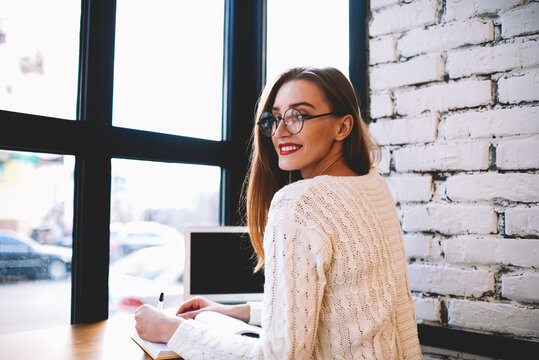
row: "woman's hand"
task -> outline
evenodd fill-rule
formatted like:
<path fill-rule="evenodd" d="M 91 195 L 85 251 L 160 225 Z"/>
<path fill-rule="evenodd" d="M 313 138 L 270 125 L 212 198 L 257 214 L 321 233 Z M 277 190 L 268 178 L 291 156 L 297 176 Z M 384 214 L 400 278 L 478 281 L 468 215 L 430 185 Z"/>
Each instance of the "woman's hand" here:
<path fill-rule="evenodd" d="M 149 305 L 141 305 L 135 312 L 136 330 L 141 339 L 148 341 L 154 342 L 167 343 L 183 320 L 182 318 L 170 316 L 161 312 Z"/>
<path fill-rule="evenodd" d="M 191 319 L 196 317 L 200 312 L 207 311 L 214 311 L 248 322 L 250 318 L 250 308 L 248 304 L 232 305 L 226 305 L 220 304 L 202 297 L 195 297 L 182 304 L 176 313 L 177 316 L 186 319 Z"/>

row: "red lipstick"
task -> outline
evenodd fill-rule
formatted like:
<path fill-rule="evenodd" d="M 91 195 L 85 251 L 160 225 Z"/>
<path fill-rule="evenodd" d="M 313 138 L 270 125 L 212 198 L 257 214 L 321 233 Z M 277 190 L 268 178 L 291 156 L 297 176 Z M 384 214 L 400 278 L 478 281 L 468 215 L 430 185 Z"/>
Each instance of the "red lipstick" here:
<path fill-rule="evenodd" d="M 303 146 L 298 144 L 292 143 L 283 143 L 278 145 L 280 150 L 280 155 L 289 155 L 295 152 L 301 148 Z"/>

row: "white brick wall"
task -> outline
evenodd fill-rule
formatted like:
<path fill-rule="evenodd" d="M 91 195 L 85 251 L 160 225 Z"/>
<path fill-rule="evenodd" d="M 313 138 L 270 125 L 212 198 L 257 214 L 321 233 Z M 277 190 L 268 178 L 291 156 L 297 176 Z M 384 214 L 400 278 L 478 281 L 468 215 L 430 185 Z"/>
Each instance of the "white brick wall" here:
<path fill-rule="evenodd" d="M 389 120 L 379 120 L 375 123 L 371 123 L 369 127 L 371 133 L 380 145 L 399 144 L 430 142 L 436 140 L 436 131 L 438 124 L 438 117 L 430 115 L 420 117 Z"/>
<path fill-rule="evenodd" d="M 411 289 L 414 291 L 442 294 L 448 294 L 462 296 L 473 296 L 478 297 L 487 292 L 494 290 L 494 281 L 493 272 L 487 268 L 468 268 L 449 266 L 436 266 L 420 264 L 412 264 L 408 266 L 408 273 Z"/>
<path fill-rule="evenodd" d="M 373 0 L 370 28 L 370 64 L 371 118 L 370 131 L 383 147 L 383 171 L 396 203 L 404 234 L 405 252 L 409 263 L 408 269 L 418 321 L 512 337 L 530 337 L 539 342 L 539 212 L 539 28 L 539 1 L 523 0 L 413 0 L 409 1 Z"/>
<path fill-rule="evenodd" d="M 442 204 L 430 203 L 427 205 L 405 205 L 403 208 L 403 230 L 408 232 L 435 231 L 443 234 L 454 235 L 467 233 L 482 234 L 489 234 L 497 232 L 497 216 L 491 206 L 486 205 Z"/>
<path fill-rule="evenodd" d="M 497 146 L 496 151 L 496 166 L 500 169 L 506 170 L 521 169 L 535 169 L 539 167 L 539 146 L 539 135 L 535 135 L 530 137 L 517 138 L 500 141 Z"/>
<path fill-rule="evenodd" d="M 391 154 L 389 149 L 387 148 L 381 148 L 379 161 L 376 165 L 376 168 L 381 172 L 386 174 L 390 172 L 390 168 Z"/>
<path fill-rule="evenodd" d="M 461 169 L 466 170 L 476 170 L 487 169 L 489 165 L 489 150 L 490 144 L 486 141 L 477 141 L 473 142 L 454 142 L 407 146 L 393 151 L 396 169 L 400 172 L 412 171 L 457 170 Z"/>
<path fill-rule="evenodd" d="M 438 2 L 435 0 L 417 0 L 409 4 L 405 3 L 399 6 L 390 7 L 378 12 L 373 13 L 372 20 L 369 27 L 369 32 L 371 36 L 376 36 L 399 31 L 413 27 L 423 25 L 432 24 L 437 21 L 438 13 Z"/>
<path fill-rule="evenodd" d="M 503 275 L 501 279 L 502 283 L 502 295 L 510 299 L 526 302 L 539 302 L 539 273 L 536 271 L 525 271 L 523 272 L 515 273 Z"/>
<path fill-rule="evenodd" d="M 476 15 L 480 15 L 488 12 L 493 13 L 503 10 L 508 9 L 520 4 L 523 0 L 446 0 L 446 12 L 444 18 L 445 21 L 451 21 L 457 19 L 465 19 Z"/>
<path fill-rule="evenodd" d="M 515 135 L 521 135 L 539 133 L 539 106 L 527 106 L 504 109 L 499 109 L 475 111 L 469 111 L 450 113 L 442 120 L 438 128 L 438 136 L 442 139 L 452 139 L 466 137 L 476 138 L 485 137 Z"/>
<path fill-rule="evenodd" d="M 370 42 L 370 56 L 369 60 L 371 64 L 383 63 L 397 60 L 396 43 L 396 39 L 392 36 L 384 36 Z"/>
<path fill-rule="evenodd" d="M 476 107 L 482 105 L 487 105 L 493 103 L 493 83 L 489 80 L 463 80 L 463 81 L 448 83 L 437 83 L 433 85 L 411 90 L 395 91 L 396 107 L 397 114 L 408 115 L 416 115 L 428 110 L 431 111 L 445 111 L 453 109 Z"/>
<path fill-rule="evenodd" d="M 522 0 L 470 0 L 475 3 L 476 13 L 477 15 L 481 14 L 502 12 L 513 7 L 522 3 Z"/>
<path fill-rule="evenodd" d="M 505 210 L 505 233 L 509 235 L 524 236 L 535 236 L 539 235 L 539 207 L 521 208 L 523 207 L 516 207 L 514 208 L 509 208 Z"/>
<path fill-rule="evenodd" d="M 497 198 L 521 202 L 539 202 L 539 174 L 515 173 L 482 173 L 480 174 L 465 174 L 455 175 L 449 178 L 446 183 L 446 191 L 447 197 L 454 201 L 475 201 L 488 200 Z"/>
<path fill-rule="evenodd" d="M 520 336 L 539 336 L 539 309 L 526 308 L 516 305 L 509 304 L 491 303 L 480 301 L 473 301 L 453 299 L 448 302 L 449 325 L 480 330 L 499 332 Z"/>
<path fill-rule="evenodd" d="M 403 175 L 393 175 L 387 178 L 388 185 L 396 202 L 426 202 L 430 200 L 432 196 L 432 176 L 427 175 L 427 176 L 411 174 L 407 174 Z"/>
<path fill-rule="evenodd" d="M 535 40 L 522 43 L 502 44 L 490 47 L 477 47 L 460 50 L 448 51 L 447 56 L 447 72 L 451 78 L 458 78 L 475 74 L 485 74 L 510 70 L 515 68 L 524 67 L 528 67 L 539 64 L 539 43 Z"/>
<path fill-rule="evenodd" d="M 440 301 L 437 299 L 429 298 L 413 297 L 414 305 L 415 306 L 416 318 L 422 322 L 421 320 L 426 321 L 440 321 Z"/>
<path fill-rule="evenodd" d="M 437 260 L 441 258 L 441 254 L 442 250 L 439 239 L 432 236 L 433 235 L 411 234 L 406 234 L 404 237 L 405 255 L 406 253 L 407 258 L 415 258 L 433 260 Z"/>
<path fill-rule="evenodd" d="M 498 264 L 511 265 L 525 267 L 535 267 L 539 266 L 539 241 L 536 239 L 513 239 L 494 236 L 465 235 L 442 240 L 442 247 L 446 261 L 455 264 L 476 264 L 487 265 Z"/>
<path fill-rule="evenodd" d="M 393 102 L 391 97 L 391 93 L 387 91 L 371 96 L 370 109 L 370 114 L 372 118 L 376 118 L 393 115 Z"/>
<path fill-rule="evenodd" d="M 424 83 L 432 81 L 442 80 L 444 73 L 444 66 L 442 58 L 439 54 L 435 55 L 429 55 L 416 57 L 406 62 L 383 65 L 378 66 L 371 69 L 370 78 L 371 89 L 375 90 L 388 89 L 394 88 L 405 85 Z"/>
<path fill-rule="evenodd" d="M 436 52 L 455 48 L 469 44 L 480 44 L 494 39 L 494 26 L 492 22 L 475 19 L 449 23 L 425 29 L 421 28 L 411 30 L 400 38 L 397 43 L 397 48 L 400 55 L 408 57 L 422 53 Z"/>
<path fill-rule="evenodd" d="M 539 100 L 539 68 L 529 70 L 517 71 L 503 77 L 498 80 L 498 95 L 500 103 L 509 103 L 514 104 L 527 101 L 535 101 Z"/>
<path fill-rule="evenodd" d="M 370 8 L 374 10 L 375 9 L 376 9 L 387 6 L 396 4 L 400 1 L 398 0 L 371 0 L 370 3 Z"/>
<path fill-rule="evenodd" d="M 515 36 L 537 32 L 539 32 L 539 5 L 537 2 L 533 2 L 528 5 L 524 6 L 502 13 L 502 36 L 505 38 L 510 38 Z"/>

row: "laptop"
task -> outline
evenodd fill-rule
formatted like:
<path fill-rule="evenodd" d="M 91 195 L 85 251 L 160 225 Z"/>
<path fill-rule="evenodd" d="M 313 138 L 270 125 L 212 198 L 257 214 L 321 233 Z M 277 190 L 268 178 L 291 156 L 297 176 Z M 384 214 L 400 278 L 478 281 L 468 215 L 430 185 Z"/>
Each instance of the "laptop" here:
<path fill-rule="evenodd" d="M 184 282 L 184 300 L 197 296 L 203 296 L 211 300 L 222 303 L 233 304 L 242 303 L 248 301 L 262 301 L 263 297 L 264 276 L 262 271 L 252 273 L 256 263 L 256 257 L 250 241 L 247 227 L 219 226 L 221 227 L 193 227 L 185 229 L 185 259 Z"/>

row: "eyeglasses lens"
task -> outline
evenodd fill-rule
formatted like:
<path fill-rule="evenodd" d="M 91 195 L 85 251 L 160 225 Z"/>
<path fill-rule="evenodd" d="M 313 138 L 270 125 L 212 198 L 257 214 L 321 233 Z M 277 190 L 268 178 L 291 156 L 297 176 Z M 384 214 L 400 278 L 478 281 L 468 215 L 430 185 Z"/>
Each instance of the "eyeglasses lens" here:
<path fill-rule="evenodd" d="M 286 130 L 292 134 L 296 134 L 302 130 L 303 124 L 303 118 L 301 113 L 297 109 L 291 108 L 285 112 L 283 119 Z M 260 118 L 259 124 L 260 130 L 264 136 L 269 137 L 274 135 L 279 123 L 279 119 L 270 112 L 264 112 Z"/>
<path fill-rule="evenodd" d="M 274 132 L 275 127 L 277 122 L 276 118 L 272 114 L 268 112 L 264 112 L 261 116 L 259 124 L 260 128 L 260 130 L 264 136 L 269 137 L 271 137 Z"/>
<path fill-rule="evenodd" d="M 291 108 L 286 111 L 286 112 L 284 116 L 284 120 L 287 131 L 291 133 L 291 134 L 295 134 L 299 132 L 301 130 L 303 121 L 301 114 L 297 109 Z"/>

